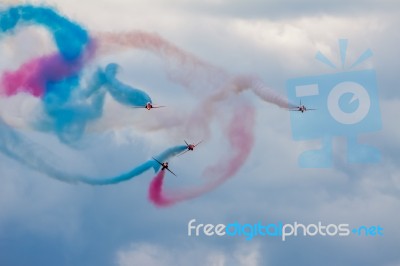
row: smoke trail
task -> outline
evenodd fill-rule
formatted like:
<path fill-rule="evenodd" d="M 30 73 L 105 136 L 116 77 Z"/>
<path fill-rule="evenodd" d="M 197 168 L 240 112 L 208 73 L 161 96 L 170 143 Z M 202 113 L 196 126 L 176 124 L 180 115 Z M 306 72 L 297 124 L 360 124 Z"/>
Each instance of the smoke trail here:
<path fill-rule="evenodd" d="M 80 139 L 84 132 L 87 122 L 100 118 L 102 114 L 104 103 L 105 90 L 100 90 L 104 85 L 115 100 L 122 104 L 130 106 L 144 106 L 148 102 L 152 102 L 150 97 L 144 92 L 124 84 L 116 78 L 116 74 L 118 66 L 115 64 L 109 64 L 104 71 L 100 69 L 95 72 L 87 88 L 83 90 L 80 86 L 79 77 L 75 75 L 75 70 L 80 70 L 80 66 L 67 62 L 60 55 L 57 54 L 35 59 L 22 66 L 19 70 L 13 73 L 5 73 L 3 76 L 3 84 L 8 95 L 12 95 L 18 92 L 18 88 L 22 88 L 36 96 L 42 96 L 45 114 L 32 124 L 38 130 L 55 132 L 61 141 L 65 143 L 70 144 Z M 59 80 L 61 77 L 65 77 L 62 81 L 52 82 L 54 80 Z"/>
<path fill-rule="evenodd" d="M 152 103 L 151 98 L 144 92 L 140 90 L 131 87 L 122 83 L 115 78 L 118 68 L 118 64 L 109 64 L 106 68 L 105 73 L 108 83 L 108 90 L 114 99 L 120 103 L 129 106 L 139 106 L 144 107 L 148 103 Z"/>
<path fill-rule="evenodd" d="M 158 173 L 152 180 L 149 187 L 148 196 L 149 201 L 151 202 L 157 206 L 161 207 L 165 207 L 170 205 L 174 203 L 174 202 L 169 199 L 165 198 L 163 194 L 163 183 L 165 175 L 165 171 L 159 171 Z"/>
<path fill-rule="evenodd" d="M 97 33 L 95 36 L 99 43 L 101 53 L 115 51 L 113 46 L 118 45 L 123 47 L 140 49 L 148 51 L 160 57 L 166 63 L 166 70 L 171 80 L 194 92 L 203 94 L 210 93 L 212 95 L 208 97 L 208 101 L 212 103 L 224 99 L 232 93 L 238 93 L 250 89 L 260 98 L 264 101 L 278 106 L 282 108 L 288 108 L 289 104 L 286 98 L 278 94 L 271 89 L 264 85 L 260 79 L 254 76 L 238 75 L 240 76 L 232 76 L 223 70 L 205 62 L 177 47 L 161 37 L 157 35 L 140 31 L 133 31 L 126 33 Z"/>
<path fill-rule="evenodd" d="M 114 177 L 106 178 L 95 179 L 84 177 L 78 178 L 78 181 L 86 184 L 95 185 L 108 185 L 115 184 L 129 180 L 136 176 L 137 176 L 148 170 L 153 168 L 155 172 L 159 170 L 160 166 L 157 162 L 152 159 L 136 167 L 130 171 L 126 173 Z M 186 149 L 186 146 L 179 146 L 171 147 L 158 155 L 154 157 L 158 159 L 158 160 L 163 162 L 168 160 L 173 157 L 182 152 Z"/>
<path fill-rule="evenodd" d="M 10 8 L 4 11 L 0 12 L 0 33 L 12 33 L 21 26 L 40 25 L 44 26 L 52 35 L 59 52 L 49 56 L 43 56 L 32 60 L 23 65 L 17 70 L 13 72 L 7 71 L 2 78 L 3 92 L 7 95 L 12 95 L 21 91 L 25 91 L 31 93 L 35 96 L 41 96 L 50 91 L 60 83 L 63 88 L 69 89 L 58 94 L 58 100 L 65 101 L 69 98 L 71 90 L 76 87 L 76 79 L 85 59 L 93 54 L 95 47 L 94 43 L 90 42 L 89 36 L 85 29 L 58 14 L 52 9 L 48 7 L 38 7 L 30 5 L 24 5 Z"/>
<path fill-rule="evenodd" d="M 82 183 L 90 185 L 109 185 L 127 181 L 139 175 L 148 170 L 153 169 L 157 171 L 160 167 L 158 163 L 153 160 L 150 160 L 140 165 L 125 173 L 111 177 L 93 178 L 77 174 L 67 173 L 61 170 L 49 160 L 60 161 L 55 155 L 41 146 L 30 140 L 8 126 L 0 119 L 0 151 L 10 157 L 25 165 L 32 169 L 58 180 L 69 183 Z M 161 161 L 165 161 L 185 150 L 187 146 L 183 145 L 172 147 L 155 156 L 157 158 Z"/>
<path fill-rule="evenodd" d="M 160 36 L 140 31 L 133 31 L 126 33 L 98 33 L 95 35 L 99 46 L 100 54 L 103 53 L 115 52 L 115 46 L 126 48 L 133 48 L 145 50 L 158 56 L 165 64 L 165 69 L 171 81 L 180 85 L 185 89 L 195 94 L 199 101 L 192 111 L 184 112 L 177 112 L 161 113 L 151 121 L 147 121 L 139 125 L 146 130 L 163 130 L 171 128 L 175 128 L 192 138 L 208 138 L 210 134 L 209 126 L 214 118 L 218 116 L 222 102 L 246 90 L 250 90 L 262 100 L 282 108 L 287 108 L 293 105 L 288 103 L 287 99 L 276 93 L 271 89 L 264 85 L 258 77 L 247 75 L 232 75 L 223 70 L 205 62 L 186 52 L 167 41 Z"/>
<path fill-rule="evenodd" d="M 260 79 L 254 76 L 246 75 L 238 75 L 233 77 L 217 92 L 208 97 L 207 102 L 218 102 L 224 99 L 231 94 L 237 94 L 249 89 L 256 95 L 264 101 L 275 105 L 281 108 L 287 109 L 290 105 L 285 97 L 276 93 L 271 89 L 266 86 Z"/>
<path fill-rule="evenodd" d="M 62 142 L 70 144 L 80 139 L 84 132 L 87 122 L 100 118 L 102 114 L 104 105 L 105 91 L 101 89 L 104 85 L 105 81 L 103 73 L 98 71 L 93 76 L 88 88 L 84 90 L 71 90 L 71 85 L 79 86 L 79 77 L 73 75 L 64 79 L 62 82 L 57 82 L 53 83 L 49 82 L 46 83 L 47 91 L 42 100 L 44 112 L 36 118 L 32 124 L 34 128 L 43 131 L 54 132 Z"/>
<path fill-rule="evenodd" d="M 149 187 L 149 192 L 148 197 L 152 203 L 159 207 L 164 207 L 172 205 L 178 202 L 190 199 L 197 197 L 214 189 L 226 181 L 237 172 L 246 160 L 250 152 L 253 145 L 253 136 L 252 131 L 254 123 L 254 111 L 252 107 L 247 105 L 245 105 L 238 108 L 232 118 L 226 131 L 232 150 L 226 158 L 212 166 L 208 167 L 203 173 L 203 176 L 209 177 L 204 185 L 198 187 L 179 190 L 167 191 L 163 190 L 164 171 L 160 171 L 153 179 Z"/>
<path fill-rule="evenodd" d="M 166 65 L 166 70 L 171 80 L 194 92 L 202 94 L 212 91 L 214 88 L 209 86 L 213 83 L 213 87 L 222 85 L 223 81 L 229 75 L 223 70 L 213 66 L 184 51 L 161 37 L 155 34 L 148 33 L 143 31 L 133 31 L 125 33 L 119 33 L 99 32 L 94 34 L 95 39 L 99 41 L 99 54 L 115 52 L 117 46 L 119 51 L 123 48 L 129 49 L 134 48 L 148 51 L 160 57 Z"/>
<path fill-rule="evenodd" d="M 64 59 L 69 60 L 75 60 L 80 56 L 85 46 L 89 41 L 89 37 L 87 31 L 80 26 L 59 15 L 56 11 L 48 7 L 41 7 L 29 5 L 23 5 L 21 6 L 12 7 L 4 11 L 0 12 L 0 32 L 9 32 L 16 28 L 19 24 L 30 25 L 41 25 L 48 29 L 52 35 L 59 51 Z"/>
<path fill-rule="evenodd" d="M 42 118 L 43 121 L 35 121 L 36 128 L 56 132 L 60 140 L 67 143 L 78 139 L 83 133 L 87 118 L 98 117 L 97 113 L 93 114 L 92 110 L 78 105 L 74 110 L 70 101 L 69 101 L 79 84 L 79 73 L 84 63 L 93 53 L 95 49 L 95 44 L 90 42 L 89 36 L 85 29 L 56 13 L 53 9 L 46 7 L 38 7 L 30 5 L 12 7 L 0 13 L 0 32 L 5 33 L 12 32 L 20 26 L 43 25 L 52 35 L 59 52 L 49 56 L 44 56 L 34 59 L 23 65 L 17 70 L 13 72 L 8 71 L 2 76 L 3 93 L 10 95 L 23 91 L 42 97 L 43 109 L 46 113 Z M 77 113 L 83 111 L 83 117 Z M 101 96 L 97 103 L 102 101 Z"/>
<path fill-rule="evenodd" d="M 17 70 L 12 72 L 7 70 L 3 75 L 1 80 L 3 92 L 6 96 L 11 96 L 21 92 L 27 92 L 37 97 L 42 97 L 46 91 L 46 83 L 50 81 L 58 81 L 66 77 L 77 74 L 81 66 L 78 64 L 73 64 L 64 60 L 62 56 L 57 53 L 49 56 L 45 56 L 31 60 L 23 65 Z"/>

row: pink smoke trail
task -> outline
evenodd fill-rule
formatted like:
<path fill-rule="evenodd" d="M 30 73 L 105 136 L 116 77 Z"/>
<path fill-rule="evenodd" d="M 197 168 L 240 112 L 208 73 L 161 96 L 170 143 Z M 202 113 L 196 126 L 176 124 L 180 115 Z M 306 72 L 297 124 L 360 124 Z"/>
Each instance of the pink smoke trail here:
<path fill-rule="evenodd" d="M 193 188 L 170 191 L 164 191 L 163 189 L 164 171 L 160 171 L 153 179 L 149 187 L 149 192 L 148 196 L 150 201 L 155 205 L 159 207 L 164 207 L 172 205 L 181 201 L 188 200 L 197 197 L 214 189 L 226 181 L 237 172 L 246 160 L 252 148 L 254 140 L 252 131 L 254 124 L 254 109 L 248 105 L 244 105 L 237 108 L 226 130 L 227 135 L 232 149 L 229 154 L 230 158 L 223 158 L 223 160 L 214 165 L 209 167 L 203 172 L 203 176 L 212 177 L 212 179 L 208 178 L 205 184 L 201 186 Z"/>
<path fill-rule="evenodd" d="M 24 64 L 17 70 L 13 72 L 8 71 L 4 73 L 1 80 L 3 91 L 6 96 L 11 96 L 23 91 L 31 94 L 36 97 L 40 97 L 44 95 L 46 82 L 50 80 L 52 81 L 56 81 L 63 77 L 68 76 L 79 69 L 76 65 L 71 65 L 70 63 L 64 62 L 64 59 L 57 53 L 44 56 L 31 60 Z"/>
<path fill-rule="evenodd" d="M 215 85 L 220 83 L 222 77 L 227 76 L 227 73 L 223 70 L 205 62 L 193 55 L 179 48 L 173 44 L 167 41 L 158 35 L 142 31 L 129 31 L 131 32 L 119 33 L 107 32 L 95 34 L 100 46 L 99 49 L 99 53 L 106 53 L 115 52 L 115 47 L 129 49 L 134 48 L 148 51 L 163 59 L 167 66 L 167 71 L 169 75 L 170 79 L 186 88 L 194 90 L 196 88 L 199 92 L 204 93 L 207 89 L 210 90 L 209 86 L 210 82 Z M 202 80 L 206 81 L 208 84 L 204 84 Z"/>
<path fill-rule="evenodd" d="M 68 77 L 78 73 L 81 69 L 86 61 L 93 57 L 96 49 L 96 45 L 93 41 L 86 49 L 85 54 L 75 60 L 71 61 L 66 60 L 58 53 L 43 56 L 32 59 L 14 71 L 6 71 L 1 78 L 1 85 L 2 90 L 1 93 L 7 96 L 11 96 L 21 92 L 26 92 L 31 94 L 36 97 L 42 97 L 45 93 L 46 82 L 59 81 L 66 77 Z"/>

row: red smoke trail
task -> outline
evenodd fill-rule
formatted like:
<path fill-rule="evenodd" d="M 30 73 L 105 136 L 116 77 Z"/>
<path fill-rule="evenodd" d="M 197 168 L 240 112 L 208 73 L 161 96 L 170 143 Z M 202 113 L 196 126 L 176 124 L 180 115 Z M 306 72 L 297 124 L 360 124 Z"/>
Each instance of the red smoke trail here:
<path fill-rule="evenodd" d="M 205 88 L 198 85 L 199 81 L 198 77 L 201 75 L 208 83 L 214 78 L 216 83 L 223 75 L 227 75 L 224 71 L 201 60 L 195 56 L 181 49 L 159 36 L 155 34 L 148 33 L 143 31 L 129 31 L 131 32 L 117 33 L 113 33 L 109 32 L 99 33 L 95 35 L 99 41 L 99 53 L 106 53 L 115 52 L 116 45 L 119 49 L 124 48 L 130 49 L 133 48 L 146 50 L 162 58 L 167 65 L 167 70 L 172 80 L 184 86 L 192 89 L 196 87 L 204 90 Z M 176 67 L 176 72 L 172 69 Z"/>
<path fill-rule="evenodd" d="M 162 57 L 171 58 L 186 64 L 201 65 L 208 67 L 209 65 L 196 57 L 186 52 L 172 44 L 167 41 L 158 35 L 142 31 L 129 31 L 131 32 L 119 33 L 114 33 L 110 32 L 98 33 L 96 37 L 103 41 L 103 47 L 106 51 L 111 47 L 107 47 L 107 45 L 115 45 L 122 46 L 128 48 L 134 48 L 152 51 Z"/>
<path fill-rule="evenodd" d="M 252 133 L 254 122 L 254 109 L 248 105 L 242 105 L 236 109 L 226 131 L 230 143 L 231 151 L 227 154 L 228 158 L 224 158 L 219 162 L 213 166 L 209 167 L 204 171 L 203 176 L 208 177 L 206 183 L 201 186 L 193 188 L 170 191 L 163 191 L 163 185 L 164 171 L 160 171 L 153 179 L 149 188 L 149 200 L 158 207 L 164 207 L 175 204 L 175 203 L 197 197 L 214 189 L 226 181 L 236 173 L 244 163 L 249 155 L 253 145 L 253 133 Z"/>
<path fill-rule="evenodd" d="M 149 200 L 155 205 L 164 207 L 170 205 L 171 203 L 167 198 L 166 200 L 162 194 L 163 180 L 164 182 L 165 171 L 162 170 L 158 172 L 158 173 L 153 179 L 150 184 L 149 189 Z"/>

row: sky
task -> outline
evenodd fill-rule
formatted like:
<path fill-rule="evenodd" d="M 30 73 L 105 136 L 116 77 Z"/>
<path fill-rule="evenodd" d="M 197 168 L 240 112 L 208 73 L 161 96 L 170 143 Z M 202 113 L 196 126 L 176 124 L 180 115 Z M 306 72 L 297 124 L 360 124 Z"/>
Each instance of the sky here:
<path fill-rule="evenodd" d="M 381 150 L 382 158 L 378 164 L 349 164 L 346 160 L 346 141 L 343 136 L 333 139 L 333 167 L 304 169 L 297 164 L 300 153 L 319 145 L 319 140 L 293 141 L 289 111 L 264 101 L 248 91 L 231 97 L 217 106 L 220 113 L 230 112 L 242 101 L 255 107 L 254 143 L 248 158 L 234 176 L 217 188 L 199 197 L 165 208 L 156 207 L 147 200 L 147 192 L 153 173 L 147 172 L 129 181 L 109 186 L 93 186 L 61 182 L 28 167 L 2 153 L 0 159 L 0 265 L 119 265 L 255 265 L 400 265 L 400 256 L 398 252 L 400 215 L 396 214 L 400 207 L 400 129 L 397 116 L 400 99 L 397 81 L 400 55 L 399 48 L 400 4 L 393 0 L 321 1 L 236 0 L 178 1 L 106 0 L 96 1 L 61 0 L 22 2 L 54 6 L 60 13 L 83 26 L 92 33 L 109 32 L 119 34 L 134 30 L 156 33 L 183 50 L 228 73 L 256 75 L 274 92 L 286 97 L 286 81 L 293 78 L 329 74 L 345 70 L 332 69 L 314 59 L 318 50 L 340 66 L 339 39 L 348 39 L 347 66 L 369 47 L 374 55 L 361 65 L 359 69 L 375 69 L 377 79 L 382 126 L 381 130 L 363 135 L 361 140 Z M 125 83 L 142 88 L 151 95 L 154 102 L 169 107 L 144 113 L 120 106 L 108 96 L 103 118 L 91 124 L 77 147 L 65 145 L 52 133 L 43 133 L 30 129 L 27 122 L 40 104 L 40 100 L 24 96 L 1 99 L 0 116 L 12 127 L 49 150 L 42 158 L 50 161 L 55 160 L 65 172 L 81 173 L 99 178 L 124 172 L 170 146 L 183 144 L 182 130 L 151 130 L 146 127 L 158 113 L 162 120 L 192 109 L 206 96 L 208 81 L 194 85 L 198 91 L 193 92 L 171 82 L 169 74 L 159 57 L 138 49 L 116 49 L 97 57 L 87 68 L 86 77 L 98 66 L 104 67 L 112 61 L 122 66 L 118 77 Z M 193 219 L 200 223 L 295 223 L 314 223 L 380 226 L 384 228 L 384 236 L 314 237 L 293 237 L 283 241 L 276 237 L 256 237 L 248 241 L 244 237 L 188 236 L 188 222 Z M 219 129 L 228 116 L 222 115 L 211 121 L 210 135 L 195 151 L 172 160 L 171 168 L 180 177 L 166 176 L 165 183 L 171 189 L 193 185 L 202 180 L 202 170 L 227 155 L 227 136 Z M 55 51 L 54 43 L 42 28 L 29 27 L 11 36 L 0 36 L 0 70 L 15 69 L 29 58 Z M 4 9 L 18 1 L 4 1 L 0 7 Z"/>

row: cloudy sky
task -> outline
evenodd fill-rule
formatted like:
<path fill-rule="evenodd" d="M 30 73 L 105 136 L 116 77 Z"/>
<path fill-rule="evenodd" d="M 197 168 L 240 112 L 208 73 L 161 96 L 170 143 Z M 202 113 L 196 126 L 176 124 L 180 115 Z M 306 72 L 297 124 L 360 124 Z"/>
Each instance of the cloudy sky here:
<path fill-rule="evenodd" d="M 189 1 L 100 0 L 96 1 L 61 0 L 57 1 L 36 1 L 54 6 L 65 15 L 93 32 L 141 30 L 156 33 L 188 52 L 231 73 L 256 74 L 277 93 L 286 95 L 285 82 L 291 78 L 333 73 L 340 70 L 333 70 L 314 59 L 316 52 L 321 51 L 336 64 L 340 62 L 338 39 L 349 39 L 348 59 L 350 63 L 369 47 L 375 55 L 359 67 L 376 69 L 383 130 L 365 135 L 362 140 L 381 150 L 382 160 L 377 164 L 359 165 L 347 164 L 345 155 L 346 147 L 344 136 L 334 140 L 334 165 L 327 169 L 300 169 L 297 161 L 299 153 L 318 145 L 318 141 L 302 142 L 292 140 L 289 113 L 284 110 L 262 101 L 252 94 L 246 93 L 237 97 L 244 97 L 256 108 L 255 142 L 251 154 L 239 172 L 226 183 L 206 195 L 168 208 L 157 208 L 147 201 L 147 188 L 152 174 L 147 173 L 126 183 L 104 187 L 66 184 L 29 169 L 0 153 L 0 265 L 255 265 L 400 265 L 400 256 L 398 252 L 400 215 L 400 129 L 397 116 L 400 100 L 398 85 L 400 5 L 394 0 L 321 1 L 257 0 L 252 1 L 226 0 Z M 24 133 L 52 148 L 68 170 L 96 175 L 110 175 L 125 171 L 156 152 L 179 142 L 183 137 L 171 134 L 164 138 L 130 126 L 118 125 L 107 131 L 95 131 L 82 149 L 76 150 L 59 144 L 54 136 L 41 135 L 28 131 Z M 287 223 L 347 223 L 351 225 L 379 225 L 384 228 L 384 237 L 296 237 L 284 242 L 274 237 L 256 237 L 250 242 L 241 237 L 187 237 L 187 224 L 192 218 L 201 223 L 275 223 L 281 221 Z M 114 52 L 95 62 L 101 66 L 112 60 L 122 66 L 121 79 L 132 85 L 138 84 L 149 89 L 157 102 L 176 107 L 184 101 L 195 103 L 197 99 L 182 89 L 156 90 L 169 85 L 159 61 L 143 51 Z M 51 41 L 38 29 L 30 29 L 13 38 L 2 36 L 1 69 L 17 67 L 25 59 L 51 49 Z M 200 146 L 185 163 L 174 159 L 173 170 L 183 176 L 184 184 L 195 182 L 203 168 L 220 150 L 218 145 L 225 137 L 214 131 L 213 138 Z M 181 181 L 166 178 L 169 187 L 179 186 Z M 1 112 L 3 118 L 11 105 L 4 102 Z M 21 43 L 26 33 L 35 45 Z"/>

